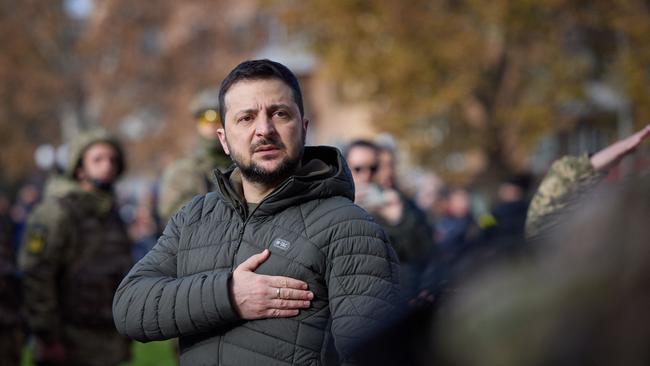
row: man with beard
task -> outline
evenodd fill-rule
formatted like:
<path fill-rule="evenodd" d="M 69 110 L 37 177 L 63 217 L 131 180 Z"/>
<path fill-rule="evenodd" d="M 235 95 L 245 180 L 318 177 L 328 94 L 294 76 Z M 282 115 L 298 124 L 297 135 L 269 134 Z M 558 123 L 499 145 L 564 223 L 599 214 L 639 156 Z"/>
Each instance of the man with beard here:
<path fill-rule="evenodd" d="M 353 204 L 354 188 L 350 172 L 340 152 L 332 147 L 304 147 L 308 121 L 304 116 L 302 97 L 297 79 L 286 66 L 267 60 L 241 62 L 223 81 L 220 91 L 220 113 L 224 127 L 217 132 L 225 151 L 236 165 L 224 174 L 216 170 L 217 190 L 195 198 L 172 217 L 157 244 L 131 271 L 120 285 L 114 299 L 113 309 L 116 326 L 121 333 L 142 342 L 180 337 L 180 365 L 317 365 L 324 364 L 330 331 L 342 363 L 350 361 L 358 344 L 394 313 L 399 299 L 398 263 L 384 232 L 365 211 Z"/>
<path fill-rule="evenodd" d="M 419 278 L 434 248 L 433 232 L 423 212 L 397 188 L 397 183 L 395 161 L 395 153 L 391 148 L 381 147 L 368 140 L 355 140 L 349 144 L 345 150 L 345 157 L 351 169 L 355 187 L 355 203 L 367 210 L 386 231 L 393 247 L 397 254 L 401 264 L 400 278 L 403 295 L 408 298 L 414 297 L 420 289 Z"/>
<path fill-rule="evenodd" d="M 120 144 L 103 130 L 93 130 L 79 135 L 70 143 L 68 164 L 65 174 L 70 181 L 65 190 L 58 190 L 57 194 L 48 196 L 32 213 L 28 221 L 19 261 L 23 273 L 24 313 L 35 342 L 33 359 L 37 365 L 116 365 L 127 360 L 130 353 L 130 341 L 117 333 L 114 328 L 111 309 L 112 296 L 120 281 L 132 265 L 131 244 L 124 224 L 118 214 L 112 189 L 113 185 L 124 169 L 124 159 Z"/>

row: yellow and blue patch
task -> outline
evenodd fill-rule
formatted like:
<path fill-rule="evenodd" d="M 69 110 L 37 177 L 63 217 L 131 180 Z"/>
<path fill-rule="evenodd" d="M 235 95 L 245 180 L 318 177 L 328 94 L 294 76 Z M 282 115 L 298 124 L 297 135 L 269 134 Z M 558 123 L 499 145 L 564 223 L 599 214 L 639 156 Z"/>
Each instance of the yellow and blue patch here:
<path fill-rule="evenodd" d="M 29 229 L 26 235 L 26 242 L 25 240 L 26 251 L 31 254 L 39 254 L 43 252 L 45 248 L 46 244 L 46 228 L 42 226 L 37 226 Z"/>

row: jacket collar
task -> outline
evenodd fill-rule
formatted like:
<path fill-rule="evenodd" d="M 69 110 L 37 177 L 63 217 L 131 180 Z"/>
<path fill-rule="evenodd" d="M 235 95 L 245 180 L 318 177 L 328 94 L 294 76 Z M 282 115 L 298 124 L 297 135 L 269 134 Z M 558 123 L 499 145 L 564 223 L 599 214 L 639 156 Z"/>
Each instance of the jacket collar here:
<path fill-rule="evenodd" d="M 354 200 L 354 187 L 350 171 L 340 151 L 334 147 L 324 146 L 305 147 L 301 166 L 295 173 L 280 184 L 266 197 L 260 203 L 254 215 L 271 215 L 292 206 L 316 199 L 322 199 L 337 196 L 342 196 Z M 215 174 L 217 182 L 217 192 L 221 198 L 239 212 L 243 216 L 247 216 L 243 211 L 246 206 L 242 187 L 240 170 L 236 168 L 232 168 L 223 173 L 215 169 Z"/>

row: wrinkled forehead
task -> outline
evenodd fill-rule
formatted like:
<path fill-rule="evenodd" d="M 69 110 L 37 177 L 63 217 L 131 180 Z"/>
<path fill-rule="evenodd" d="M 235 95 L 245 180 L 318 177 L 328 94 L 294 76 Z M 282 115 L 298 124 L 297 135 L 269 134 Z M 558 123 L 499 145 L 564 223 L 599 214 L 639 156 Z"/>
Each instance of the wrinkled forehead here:
<path fill-rule="evenodd" d="M 226 119 L 243 110 L 258 110 L 273 105 L 289 105 L 292 109 L 299 110 L 294 98 L 291 88 L 281 80 L 277 79 L 244 79 L 236 82 L 229 88 L 224 97 L 226 109 Z"/>

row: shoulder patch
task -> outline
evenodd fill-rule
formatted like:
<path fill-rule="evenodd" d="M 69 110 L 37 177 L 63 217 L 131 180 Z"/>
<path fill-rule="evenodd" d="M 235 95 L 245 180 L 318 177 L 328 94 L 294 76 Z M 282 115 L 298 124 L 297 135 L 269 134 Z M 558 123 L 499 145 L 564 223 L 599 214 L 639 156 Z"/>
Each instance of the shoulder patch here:
<path fill-rule="evenodd" d="M 40 254 L 45 248 L 46 228 L 42 226 L 38 226 L 36 227 L 30 228 L 26 235 L 26 239 L 25 243 L 27 252 L 31 254 Z"/>

